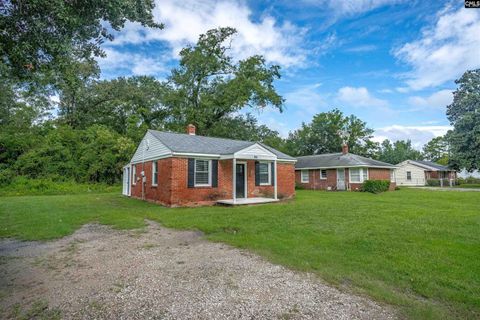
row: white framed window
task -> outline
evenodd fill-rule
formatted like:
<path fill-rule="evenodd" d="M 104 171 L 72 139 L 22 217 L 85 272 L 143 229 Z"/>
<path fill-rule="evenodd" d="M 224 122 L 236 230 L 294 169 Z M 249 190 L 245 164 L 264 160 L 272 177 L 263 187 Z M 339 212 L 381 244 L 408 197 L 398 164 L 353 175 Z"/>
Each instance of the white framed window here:
<path fill-rule="evenodd" d="M 270 168 L 271 163 L 267 162 L 260 162 L 259 165 L 259 179 L 260 185 L 271 185 L 271 166 Z"/>
<path fill-rule="evenodd" d="M 321 171 L 320 169 L 320 179 L 324 180 L 327 179 L 327 171 L 326 169 L 322 169 Z"/>
<path fill-rule="evenodd" d="M 349 181 L 352 183 L 360 183 L 361 181 L 361 169 L 359 168 L 350 168 L 349 171 L 349 176 L 350 174 Z"/>
<path fill-rule="evenodd" d="M 152 164 L 152 186 L 157 186 L 158 184 L 158 163 L 157 161 L 153 161 Z"/>
<path fill-rule="evenodd" d="M 132 184 L 135 185 L 136 185 L 137 176 L 136 171 L 136 166 L 134 163 L 132 166 Z"/>
<path fill-rule="evenodd" d="M 194 174 L 194 182 L 195 186 L 211 186 L 211 179 L 212 181 L 211 172 L 211 160 L 199 159 L 195 159 Z"/>
<path fill-rule="evenodd" d="M 368 180 L 368 169 L 366 168 L 349 168 L 349 182 L 352 183 L 362 183 L 366 180 Z"/>
<path fill-rule="evenodd" d="M 390 172 L 390 180 L 391 182 L 395 182 L 395 170 L 391 169 Z"/>
<path fill-rule="evenodd" d="M 368 168 L 362 168 L 363 175 L 362 176 L 362 180 L 363 178 L 362 182 L 368 180 Z"/>
<path fill-rule="evenodd" d="M 407 171 L 406 173 L 407 177 L 407 180 L 411 180 L 412 179 L 411 175 L 411 171 Z"/>
<path fill-rule="evenodd" d="M 304 183 L 308 183 L 309 181 L 309 170 L 301 170 L 301 182 Z"/>

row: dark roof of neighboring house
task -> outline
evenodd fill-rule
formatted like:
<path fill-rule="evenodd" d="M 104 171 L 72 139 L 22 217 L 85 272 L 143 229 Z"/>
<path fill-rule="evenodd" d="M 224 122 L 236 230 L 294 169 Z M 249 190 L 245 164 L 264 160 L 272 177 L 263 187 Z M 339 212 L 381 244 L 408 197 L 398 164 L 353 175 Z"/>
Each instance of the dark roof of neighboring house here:
<path fill-rule="evenodd" d="M 418 160 L 408 160 L 410 163 L 415 164 L 428 169 L 433 168 L 434 170 L 432 171 L 452 171 L 454 170 L 446 166 L 441 165 L 430 161 Z"/>
<path fill-rule="evenodd" d="M 255 144 L 256 142 L 219 138 L 203 136 L 185 134 L 151 130 L 148 131 L 173 152 L 186 153 L 216 154 L 225 155 L 234 153 Z M 296 159 L 262 143 L 257 143 L 276 155 L 278 159 L 289 160 L 294 160 Z"/>
<path fill-rule="evenodd" d="M 309 156 L 297 157 L 296 169 L 309 168 L 326 168 L 349 167 L 370 167 L 391 168 L 395 168 L 395 166 L 388 163 L 383 162 L 375 160 L 361 156 L 349 153 L 345 154 L 341 153 L 331 153 L 329 154 L 311 155 Z"/>

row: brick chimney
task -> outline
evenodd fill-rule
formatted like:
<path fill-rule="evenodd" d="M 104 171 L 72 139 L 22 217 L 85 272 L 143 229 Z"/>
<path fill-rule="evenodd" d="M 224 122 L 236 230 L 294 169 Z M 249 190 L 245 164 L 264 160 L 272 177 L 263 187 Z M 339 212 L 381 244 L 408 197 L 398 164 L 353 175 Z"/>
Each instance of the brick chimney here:
<path fill-rule="evenodd" d="M 188 124 L 187 127 L 187 133 L 190 135 L 196 135 L 196 129 L 195 125 L 191 124 Z"/>
<path fill-rule="evenodd" d="M 348 154 L 349 150 L 348 146 L 347 144 L 343 144 L 342 147 L 342 154 Z"/>

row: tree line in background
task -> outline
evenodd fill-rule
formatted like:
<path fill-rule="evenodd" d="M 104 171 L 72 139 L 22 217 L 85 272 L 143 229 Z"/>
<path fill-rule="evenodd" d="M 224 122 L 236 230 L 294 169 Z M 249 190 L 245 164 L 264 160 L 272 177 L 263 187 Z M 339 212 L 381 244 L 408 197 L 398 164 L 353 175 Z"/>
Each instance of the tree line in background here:
<path fill-rule="evenodd" d="M 306 123 L 283 139 L 278 132 L 258 123 L 250 111 L 259 111 L 269 106 L 282 112 L 285 100 L 275 90 L 274 81 L 280 78 L 280 66 L 267 64 L 262 56 L 255 55 L 236 62 L 229 54 L 230 44 L 236 31 L 232 27 L 213 29 L 202 35 L 194 46 L 188 46 L 181 51 L 179 64 L 163 82 L 148 76 L 121 77 L 110 80 L 101 80 L 95 57 L 102 56 L 101 43 L 112 38 L 102 21 L 109 23 L 111 29 L 120 30 L 128 19 L 153 28 L 164 28 L 152 20 L 153 0 L 135 1 L 108 0 L 92 4 L 54 0 L 45 6 L 44 1 L 10 2 L 0 8 L 1 45 L 0 76 L 0 184 L 10 184 L 16 177 L 47 178 L 55 181 L 102 182 L 113 184 L 120 180 L 123 165 L 127 163 L 147 129 L 167 130 L 183 132 L 188 122 L 197 125 L 197 134 L 245 140 L 260 141 L 291 155 L 296 156 L 340 151 L 343 141 L 348 144 L 351 152 L 395 164 L 407 159 L 426 159 L 470 170 L 477 169 L 480 161 L 479 94 L 479 70 L 468 71 L 457 82 L 460 86 L 454 94 L 454 101 L 448 108 L 447 115 L 455 128 L 445 136 L 433 139 L 424 148 L 423 152 L 416 150 L 409 141 L 385 141 L 380 144 L 372 140 L 373 129 L 354 115 L 347 116 L 337 109 L 315 115 L 310 123 Z M 55 28 L 42 24 L 38 16 L 51 23 Z"/>

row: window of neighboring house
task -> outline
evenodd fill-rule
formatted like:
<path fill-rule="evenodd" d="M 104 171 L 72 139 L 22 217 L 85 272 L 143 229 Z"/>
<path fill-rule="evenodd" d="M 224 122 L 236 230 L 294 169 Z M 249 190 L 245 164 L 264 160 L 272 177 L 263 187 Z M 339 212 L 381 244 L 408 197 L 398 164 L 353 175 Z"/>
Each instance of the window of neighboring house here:
<path fill-rule="evenodd" d="M 367 180 L 368 180 L 368 168 L 349 168 L 349 175 L 350 177 L 349 182 L 352 183 L 362 183 Z"/>
<path fill-rule="evenodd" d="M 350 180 L 349 178 L 350 183 L 360 183 L 362 175 L 361 168 L 350 168 L 349 170 Z"/>
<path fill-rule="evenodd" d="M 321 171 L 320 169 L 320 179 L 327 179 L 327 171 L 326 169 L 322 169 Z"/>
<path fill-rule="evenodd" d="M 301 182 L 304 183 L 308 183 L 309 181 L 309 170 L 301 170 Z"/>
<path fill-rule="evenodd" d="M 136 185 L 137 176 L 136 171 L 136 165 L 132 165 L 132 184 L 135 185 Z"/>
<path fill-rule="evenodd" d="M 158 163 L 157 161 L 153 161 L 152 164 L 152 186 L 157 186 L 158 184 Z"/>
<path fill-rule="evenodd" d="M 211 160 L 207 160 L 195 159 L 195 173 L 194 171 L 195 186 L 211 186 Z"/>
<path fill-rule="evenodd" d="M 362 178 L 363 179 L 362 182 L 368 180 L 368 168 L 362 168 L 363 175 Z"/>
<path fill-rule="evenodd" d="M 407 177 L 407 180 L 411 180 L 412 179 L 411 175 L 411 171 L 407 171 L 406 173 Z"/>
<path fill-rule="evenodd" d="M 390 171 L 390 180 L 391 182 L 395 182 L 395 172 L 392 168 Z"/>
<path fill-rule="evenodd" d="M 270 185 L 271 183 L 271 177 L 270 163 L 266 162 L 260 162 L 259 165 L 259 177 L 260 185 Z"/>

